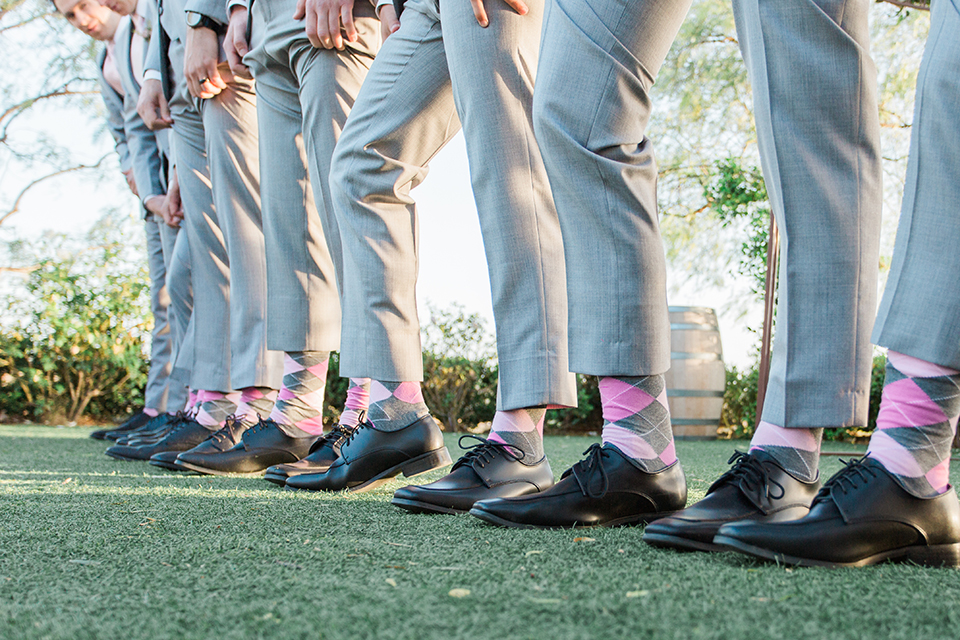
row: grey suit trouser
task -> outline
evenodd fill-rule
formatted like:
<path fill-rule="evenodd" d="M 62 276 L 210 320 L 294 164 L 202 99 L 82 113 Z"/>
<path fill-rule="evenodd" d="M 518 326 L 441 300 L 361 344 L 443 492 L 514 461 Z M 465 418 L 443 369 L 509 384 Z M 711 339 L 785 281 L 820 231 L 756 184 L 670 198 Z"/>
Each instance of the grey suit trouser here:
<path fill-rule="evenodd" d="M 151 335 L 150 363 L 145 391 L 145 407 L 165 411 L 170 401 L 169 394 L 171 385 L 183 387 L 169 377 L 173 366 L 171 360 L 173 349 L 169 313 L 170 299 L 166 285 L 166 269 L 161 226 L 167 226 L 158 222 L 151 214 L 145 220 L 145 229 L 150 287 L 151 310 L 154 320 L 154 324 Z"/>
<path fill-rule="evenodd" d="M 189 243 L 194 303 L 192 319 L 194 356 L 190 382 L 191 388 L 224 391 L 254 386 L 278 388 L 282 377 L 282 354 L 266 350 L 266 266 L 259 197 L 259 159 L 257 141 L 256 100 L 252 81 L 237 79 L 215 98 L 201 101 L 190 98 L 185 82 L 179 82 L 170 105 L 176 138 L 175 151 Z M 171 55 L 172 64 L 183 64 Z M 230 72 L 221 65 L 221 73 Z"/>
<path fill-rule="evenodd" d="M 957 116 L 960 103 L 960 4 L 957 0 L 937 0 L 932 6 L 930 31 L 918 79 L 907 176 L 891 271 L 880 307 L 873 338 L 877 344 L 908 355 L 955 369 L 960 369 L 960 214 L 960 121 Z"/>
<path fill-rule="evenodd" d="M 268 347 L 282 351 L 332 351 L 340 347 L 340 276 L 342 269 L 342 253 L 339 230 L 330 202 L 328 181 L 332 151 L 379 46 L 379 23 L 369 2 L 359 1 L 353 11 L 360 38 L 342 51 L 314 48 L 307 39 L 303 22 L 291 19 L 297 4 L 295 0 L 257 1 L 252 8 L 251 52 L 244 58 L 257 80 L 257 105 L 260 130 L 261 186 L 268 286 Z"/>
<path fill-rule="evenodd" d="M 186 345 L 186 336 L 193 308 L 193 296 L 190 267 L 188 233 L 179 233 L 180 228 L 172 228 L 161 222 L 159 224 L 166 271 L 166 287 L 170 300 L 167 312 L 171 336 L 171 359 L 172 367 L 171 378 L 179 383 L 168 392 L 168 411 L 180 410 L 186 404 L 193 354 L 193 344 Z"/>
<path fill-rule="evenodd" d="M 490 28 L 479 28 L 468 2 L 442 2 L 440 15 L 433 0 L 411 0 L 403 11 L 400 29 L 386 40 L 361 90 L 334 155 L 330 182 L 344 246 L 343 340 L 340 364 L 342 375 L 392 381 L 421 380 L 423 371 L 415 292 L 418 236 L 416 207 L 409 191 L 425 178 L 429 161 L 463 125 L 472 180 L 490 273 L 499 359 L 499 410 L 551 404 L 576 405 L 575 383 L 568 366 L 564 337 L 566 298 L 559 224 L 532 129 L 531 109 L 542 9 L 541 1 L 528 2 L 529 15 L 519 16 L 500 2 L 488 5 Z"/>
<path fill-rule="evenodd" d="M 871 360 L 869 336 L 875 305 L 881 201 L 878 111 L 874 68 L 868 53 L 867 0 L 734 0 L 740 40 L 753 84 L 757 126 L 766 184 L 782 236 L 777 333 L 763 419 L 785 427 L 837 427 L 866 424 Z M 563 227 L 570 305 L 571 367 L 578 372 L 599 375 L 648 375 L 662 373 L 669 367 L 669 327 L 666 307 L 664 258 L 657 224 L 655 159 L 645 128 L 650 113 L 650 89 L 690 4 L 688 0 L 553 0 L 545 21 L 535 107 L 535 124 Z"/>

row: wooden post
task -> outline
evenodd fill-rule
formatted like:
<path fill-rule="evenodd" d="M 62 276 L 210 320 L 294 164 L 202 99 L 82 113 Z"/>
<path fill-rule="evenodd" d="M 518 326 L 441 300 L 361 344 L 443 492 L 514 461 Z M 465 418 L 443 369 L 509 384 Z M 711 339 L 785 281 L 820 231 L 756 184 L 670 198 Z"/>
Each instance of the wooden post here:
<path fill-rule="evenodd" d="M 774 315 L 777 274 L 779 255 L 779 232 L 774 216 L 771 211 L 768 241 L 766 275 L 765 279 L 764 306 L 761 353 L 758 376 L 756 426 L 760 423 L 767 384 L 769 379 L 770 361 Z"/>

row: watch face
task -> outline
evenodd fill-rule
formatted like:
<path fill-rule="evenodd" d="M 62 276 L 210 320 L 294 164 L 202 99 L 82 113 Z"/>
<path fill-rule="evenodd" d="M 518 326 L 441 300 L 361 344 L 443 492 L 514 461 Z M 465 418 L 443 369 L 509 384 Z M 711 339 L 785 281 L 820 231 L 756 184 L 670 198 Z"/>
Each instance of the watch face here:
<path fill-rule="evenodd" d="M 202 15 L 196 12 L 188 11 L 186 14 L 186 23 L 188 27 L 194 28 L 200 25 L 202 20 Z"/>

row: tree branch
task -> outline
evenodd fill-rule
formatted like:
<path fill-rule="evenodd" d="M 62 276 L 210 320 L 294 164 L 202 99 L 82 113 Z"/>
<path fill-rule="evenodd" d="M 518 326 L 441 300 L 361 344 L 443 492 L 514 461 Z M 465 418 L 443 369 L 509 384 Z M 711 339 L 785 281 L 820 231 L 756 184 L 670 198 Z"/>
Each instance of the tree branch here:
<path fill-rule="evenodd" d="M 70 83 L 81 80 L 81 78 L 74 78 L 59 87 L 47 93 L 29 98 L 7 108 L 0 116 L 0 120 L 3 124 L 2 130 L 0 130 L 0 143 L 6 142 L 8 135 L 8 130 L 11 123 L 20 115 L 33 105 L 40 101 L 64 96 L 85 95 L 89 95 L 97 92 L 90 90 L 77 91 L 69 88 Z"/>
<path fill-rule="evenodd" d="M 30 190 L 42 182 L 60 176 L 77 171 L 100 168 L 101 165 L 111 153 L 107 153 L 100 158 L 95 164 L 81 164 L 56 171 L 36 179 L 27 184 L 18 194 L 11 208 L 6 212 L 0 215 L 0 227 L 11 216 L 18 212 L 23 199 Z"/>
<path fill-rule="evenodd" d="M 913 9 L 923 11 L 930 11 L 930 5 L 918 2 L 912 2 L 908 0 L 876 0 L 878 3 L 885 2 L 901 8 Z"/>

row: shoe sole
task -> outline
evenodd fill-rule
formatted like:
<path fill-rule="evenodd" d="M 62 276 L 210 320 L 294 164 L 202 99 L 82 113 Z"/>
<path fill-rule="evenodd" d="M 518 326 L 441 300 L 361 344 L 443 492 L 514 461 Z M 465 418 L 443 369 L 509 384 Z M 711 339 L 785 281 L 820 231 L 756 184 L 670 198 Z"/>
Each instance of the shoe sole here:
<path fill-rule="evenodd" d="M 286 485 L 287 476 L 285 475 L 273 474 L 268 473 L 264 475 L 264 479 L 270 482 L 282 486 Z"/>
<path fill-rule="evenodd" d="M 674 515 L 678 511 L 670 512 L 659 512 L 651 514 L 644 514 L 616 519 L 608 522 L 592 524 L 554 525 L 540 525 L 510 521 L 502 518 L 479 508 L 475 507 L 470 509 L 469 514 L 491 524 L 509 528 L 554 530 L 590 528 L 601 528 L 625 526 L 632 526 L 646 524 L 658 519 Z"/>
<path fill-rule="evenodd" d="M 411 478 L 452 464 L 452 459 L 446 446 L 439 449 L 432 451 L 390 468 L 367 481 L 359 485 L 347 488 L 350 493 L 361 493 L 372 490 L 387 483 L 393 478 L 402 473 L 404 477 Z"/>
<path fill-rule="evenodd" d="M 400 498 L 393 498 L 390 503 L 412 513 L 425 514 L 434 514 L 455 515 L 466 514 L 470 510 L 446 507 L 419 501 Z"/>
<path fill-rule="evenodd" d="M 714 543 L 708 543 L 671 535 L 644 532 L 642 541 L 652 546 L 660 548 L 668 548 L 680 551 L 720 552 L 728 550 L 726 548 Z"/>
<path fill-rule="evenodd" d="M 189 470 L 204 475 L 208 475 L 225 476 L 229 475 L 244 476 L 257 476 L 263 474 L 263 469 L 251 472 L 224 471 L 215 469 L 206 468 L 199 465 L 178 460 L 176 464 L 179 470 Z"/>
<path fill-rule="evenodd" d="M 941 545 L 904 547 L 873 555 L 854 562 L 844 563 L 805 558 L 780 553 L 745 543 L 732 537 L 717 535 L 713 542 L 725 550 L 733 550 L 766 561 L 802 567 L 849 568 L 868 566 L 886 562 L 914 563 L 921 566 L 955 568 L 960 567 L 960 543 Z"/>
<path fill-rule="evenodd" d="M 179 467 L 174 463 L 163 461 L 149 459 L 151 460 L 148 461 L 150 465 L 162 468 L 173 471 L 182 472 L 186 470 Z"/>

